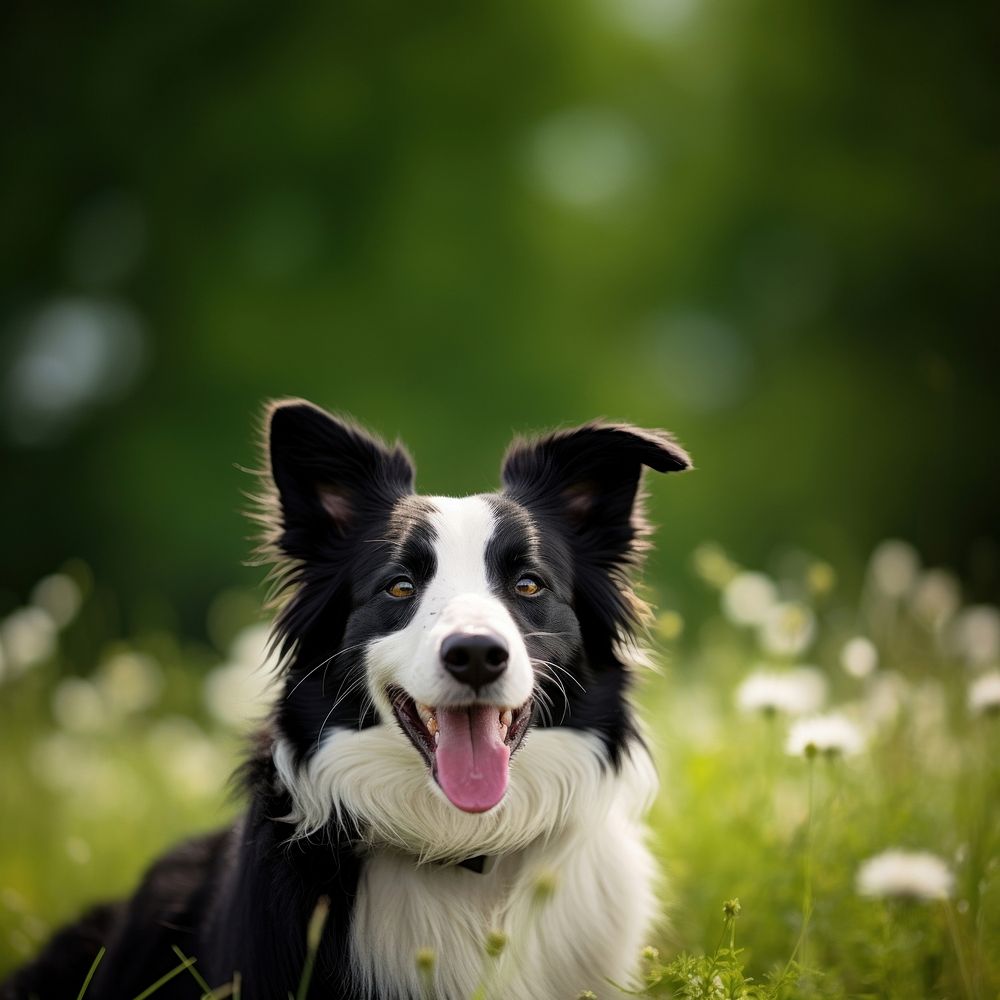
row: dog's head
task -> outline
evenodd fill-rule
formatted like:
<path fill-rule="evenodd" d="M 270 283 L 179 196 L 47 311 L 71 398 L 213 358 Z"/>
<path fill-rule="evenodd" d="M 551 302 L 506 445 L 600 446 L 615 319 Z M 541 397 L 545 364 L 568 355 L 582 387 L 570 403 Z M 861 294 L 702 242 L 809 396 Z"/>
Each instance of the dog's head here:
<path fill-rule="evenodd" d="M 689 468 L 688 455 L 668 434 L 619 424 L 595 423 L 512 444 L 502 465 L 502 491 L 458 499 L 414 494 L 414 466 L 401 446 L 388 447 L 363 430 L 301 401 L 275 404 L 268 418 L 270 472 L 277 500 L 269 543 L 279 556 L 279 585 L 289 593 L 276 630 L 288 667 L 276 724 L 298 767 L 310 759 L 333 733 L 382 726 L 425 771 L 428 796 L 437 788 L 457 811 L 485 813 L 502 801 L 508 788 L 510 760 L 532 729 L 562 727 L 595 735 L 613 761 L 630 733 L 623 648 L 631 642 L 644 611 L 629 582 L 644 546 L 640 491 L 644 468 L 668 473 Z"/>

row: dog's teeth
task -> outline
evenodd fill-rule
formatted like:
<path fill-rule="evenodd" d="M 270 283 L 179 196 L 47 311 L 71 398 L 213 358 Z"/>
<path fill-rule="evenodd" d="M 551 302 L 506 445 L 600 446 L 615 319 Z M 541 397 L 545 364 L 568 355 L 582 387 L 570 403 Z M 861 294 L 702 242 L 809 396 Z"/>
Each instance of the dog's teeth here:
<path fill-rule="evenodd" d="M 433 733 L 434 740 L 436 745 L 437 745 L 439 741 L 440 734 L 436 729 Z"/>
<path fill-rule="evenodd" d="M 512 711 L 508 709 L 503 712 L 499 716 L 501 725 L 505 728 L 509 728 L 512 723 Z"/>
<path fill-rule="evenodd" d="M 428 731 L 432 735 L 436 735 L 438 730 L 438 724 L 432 708 L 426 705 L 420 703 L 416 703 L 417 710 L 421 720 Z"/>
<path fill-rule="evenodd" d="M 508 726 L 502 725 L 499 731 L 502 741 L 505 741 L 507 739 L 508 731 Z"/>

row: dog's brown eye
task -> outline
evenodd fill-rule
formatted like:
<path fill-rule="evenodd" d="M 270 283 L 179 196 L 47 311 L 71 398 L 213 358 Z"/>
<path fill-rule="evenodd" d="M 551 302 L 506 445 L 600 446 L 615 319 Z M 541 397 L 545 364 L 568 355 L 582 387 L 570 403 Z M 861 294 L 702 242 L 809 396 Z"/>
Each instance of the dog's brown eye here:
<path fill-rule="evenodd" d="M 414 596 L 415 592 L 415 586 L 412 581 L 404 577 L 394 580 L 386 589 L 386 593 L 395 598 L 408 598 Z"/>
<path fill-rule="evenodd" d="M 520 578 L 515 585 L 515 589 L 518 594 L 522 596 L 529 597 L 536 596 L 542 589 L 541 583 L 535 578 L 531 576 L 525 575 Z"/>

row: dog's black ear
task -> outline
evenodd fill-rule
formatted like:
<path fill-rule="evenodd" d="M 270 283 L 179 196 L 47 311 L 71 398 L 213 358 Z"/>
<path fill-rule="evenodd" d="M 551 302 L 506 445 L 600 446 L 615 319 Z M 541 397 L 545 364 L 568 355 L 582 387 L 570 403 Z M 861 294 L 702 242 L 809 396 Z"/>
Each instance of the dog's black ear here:
<path fill-rule="evenodd" d="M 515 499 L 540 513 L 558 517 L 580 537 L 606 536 L 603 547 L 626 550 L 633 536 L 630 529 L 642 527 L 635 523 L 637 496 L 643 469 L 647 467 L 659 472 L 685 471 L 691 467 L 691 461 L 684 449 L 666 432 L 636 428 L 628 425 L 594 422 L 575 428 L 555 432 L 535 440 L 514 442 L 503 461 L 502 478 L 506 491 Z"/>
<path fill-rule="evenodd" d="M 296 400 L 273 403 L 268 414 L 268 447 L 271 473 L 280 506 L 280 533 L 277 543 L 286 555 L 301 559 L 316 555 L 326 544 L 346 540 L 363 530 L 365 523 L 390 509 L 397 499 L 413 491 L 414 469 L 410 458 L 400 444 L 390 447 L 356 425 L 335 417 L 306 401 Z"/>
<path fill-rule="evenodd" d="M 628 425 L 595 422 L 535 439 L 514 441 L 503 462 L 502 479 L 507 494 L 530 509 L 533 515 L 563 533 L 570 543 L 576 567 L 575 588 L 579 614 L 595 626 L 600 622 L 608 633 L 628 629 L 644 616 L 643 606 L 631 591 L 629 573 L 639 562 L 648 530 L 643 513 L 640 486 L 644 467 L 660 472 L 684 471 L 692 466 L 686 451 L 666 432 L 636 428 Z"/>

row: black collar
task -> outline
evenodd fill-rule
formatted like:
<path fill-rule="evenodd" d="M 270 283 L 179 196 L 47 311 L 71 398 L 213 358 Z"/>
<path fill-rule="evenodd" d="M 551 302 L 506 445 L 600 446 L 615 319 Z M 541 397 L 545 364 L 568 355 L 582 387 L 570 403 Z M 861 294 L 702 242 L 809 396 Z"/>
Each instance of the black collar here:
<path fill-rule="evenodd" d="M 436 861 L 430 862 L 445 867 L 460 867 L 476 874 L 484 875 L 491 873 L 499 856 L 495 855 L 482 854 L 463 859 L 457 862 L 443 861 Z M 418 858 L 414 857 L 414 863 L 419 864 Z"/>

